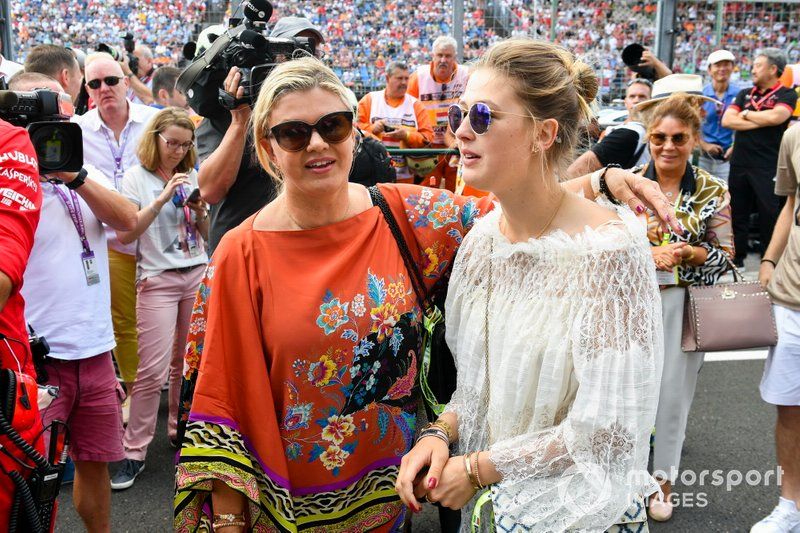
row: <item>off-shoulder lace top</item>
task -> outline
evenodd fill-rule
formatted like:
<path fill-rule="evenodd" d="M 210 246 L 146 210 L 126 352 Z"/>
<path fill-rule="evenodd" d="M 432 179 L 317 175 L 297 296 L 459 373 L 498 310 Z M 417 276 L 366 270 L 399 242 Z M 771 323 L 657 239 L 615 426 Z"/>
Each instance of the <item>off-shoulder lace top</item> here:
<path fill-rule="evenodd" d="M 572 236 L 560 231 L 521 243 L 511 243 L 499 232 L 500 207 L 483 218 L 465 238 L 454 265 L 446 306 L 447 340 L 455 356 L 458 372 L 458 387 L 446 410 L 458 415 L 459 453 L 490 449 L 492 461 L 504 478 L 491 488 L 497 530 L 562 531 L 603 531 L 617 522 L 636 497 L 653 493 L 658 487 L 647 472 L 649 439 L 655 418 L 663 357 L 660 303 L 654 268 L 644 226 L 627 208 L 616 208 L 620 219 Z M 486 313 L 488 317 L 489 377 L 488 403 L 484 391 Z M 492 291 L 487 303 L 489 265 L 492 261 Z"/>

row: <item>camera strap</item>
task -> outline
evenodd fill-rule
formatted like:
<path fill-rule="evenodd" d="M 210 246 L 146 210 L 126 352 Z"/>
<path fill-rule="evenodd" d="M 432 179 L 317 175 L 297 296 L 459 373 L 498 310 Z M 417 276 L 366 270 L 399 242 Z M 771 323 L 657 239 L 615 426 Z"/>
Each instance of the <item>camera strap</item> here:
<path fill-rule="evenodd" d="M 128 138 L 129 129 L 127 124 L 121 135 L 120 145 L 118 146 L 111 139 L 106 128 L 102 124 L 100 128 L 103 133 L 114 160 L 114 175 L 113 177 L 115 189 L 119 191 L 121 187 L 121 182 L 124 176 L 123 159 Z"/>
<path fill-rule="evenodd" d="M 87 237 L 85 223 L 82 214 L 79 200 L 77 194 L 72 190 L 68 190 L 70 197 L 57 185 L 53 184 L 53 188 L 66 207 L 69 215 L 78 233 L 83 250 L 81 257 L 83 267 L 87 282 L 89 286 L 100 283 L 99 271 L 96 261 L 95 255 L 91 248 Z"/>

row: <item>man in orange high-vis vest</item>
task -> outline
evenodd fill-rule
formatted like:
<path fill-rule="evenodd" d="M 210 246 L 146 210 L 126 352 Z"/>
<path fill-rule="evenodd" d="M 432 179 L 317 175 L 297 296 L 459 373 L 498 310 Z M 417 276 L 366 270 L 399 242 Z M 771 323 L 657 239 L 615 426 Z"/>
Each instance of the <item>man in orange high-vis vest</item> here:
<path fill-rule="evenodd" d="M 432 43 L 433 57 L 430 64 L 421 66 L 410 76 L 408 94 L 417 97 L 426 109 L 434 125 L 434 136 L 431 148 L 447 148 L 454 141 L 447 131 L 447 115 L 449 106 L 457 102 L 465 89 L 469 74 L 467 67 L 457 64 L 456 53 L 457 42 L 450 36 L 440 36 Z M 454 190 L 457 170 L 448 157 L 442 157 L 431 175 L 436 186 Z"/>
<path fill-rule="evenodd" d="M 408 66 L 402 62 L 390 62 L 386 69 L 386 86 L 385 90 L 371 92 L 364 96 L 358 105 L 357 126 L 363 131 L 376 137 L 388 148 L 420 148 L 428 146 L 433 138 L 433 126 L 426 109 L 417 99 L 407 93 L 409 74 Z M 398 182 L 413 182 L 413 176 L 405 156 L 392 156 L 392 164 L 396 171 Z"/>

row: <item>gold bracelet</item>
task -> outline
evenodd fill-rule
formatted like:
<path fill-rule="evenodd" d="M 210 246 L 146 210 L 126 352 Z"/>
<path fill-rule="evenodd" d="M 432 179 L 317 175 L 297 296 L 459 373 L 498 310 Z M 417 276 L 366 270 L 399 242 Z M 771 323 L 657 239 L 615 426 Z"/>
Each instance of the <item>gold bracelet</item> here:
<path fill-rule="evenodd" d="M 683 263 L 687 263 L 691 261 L 695 258 L 695 251 L 694 246 L 689 245 L 692 254 L 688 257 L 683 259 Z"/>
<path fill-rule="evenodd" d="M 229 513 L 225 514 L 214 514 L 213 517 L 212 528 L 215 530 L 228 527 L 245 527 L 246 525 L 244 514 L 236 514 Z"/>
<path fill-rule="evenodd" d="M 444 430 L 446 434 L 449 441 L 452 442 L 454 439 L 454 434 L 451 426 L 445 420 L 439 419 L 429 425 L 429 427 L 438 427 Z"/>
<path fill-rule="evenodd" d="M 243 521 L 221 521 L 219 522 L 213 522 L 212 527 L 214 531 L 225 528 L 230 527 L 245 527 L 246 523 Z"/>
<path fill-rule="evenodd" d="M 476 481 L 472 470 L 471 459 L 472 453 L 464 455 L 465 468 L 467 475 L 469 481 L 474 490 L 478 491 L 480 487 L 478 486 Z"/>
<path fill-rule="evenodd" d="M 482 489 L 486 487 L 485 486 L 482 482 L 479 473 L 479 457 L 480 451 L 474 454 L 475 456 L 475 464 L 473 469 L 477 484 L 481 490 Z"/>

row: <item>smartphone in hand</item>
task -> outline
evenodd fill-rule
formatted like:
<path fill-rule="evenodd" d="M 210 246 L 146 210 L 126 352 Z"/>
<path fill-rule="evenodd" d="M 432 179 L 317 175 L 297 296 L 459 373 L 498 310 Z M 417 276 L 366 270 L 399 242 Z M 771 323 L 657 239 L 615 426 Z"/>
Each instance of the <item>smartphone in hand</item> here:
<path fill-rule="evenodd" d="M 184 203 L 184 206 L 189 203 L 193 203 L 198 201 L 199 199 L 200 201 L 200 192 L 199 188 L 195 188 L 189 195 Z"/>

